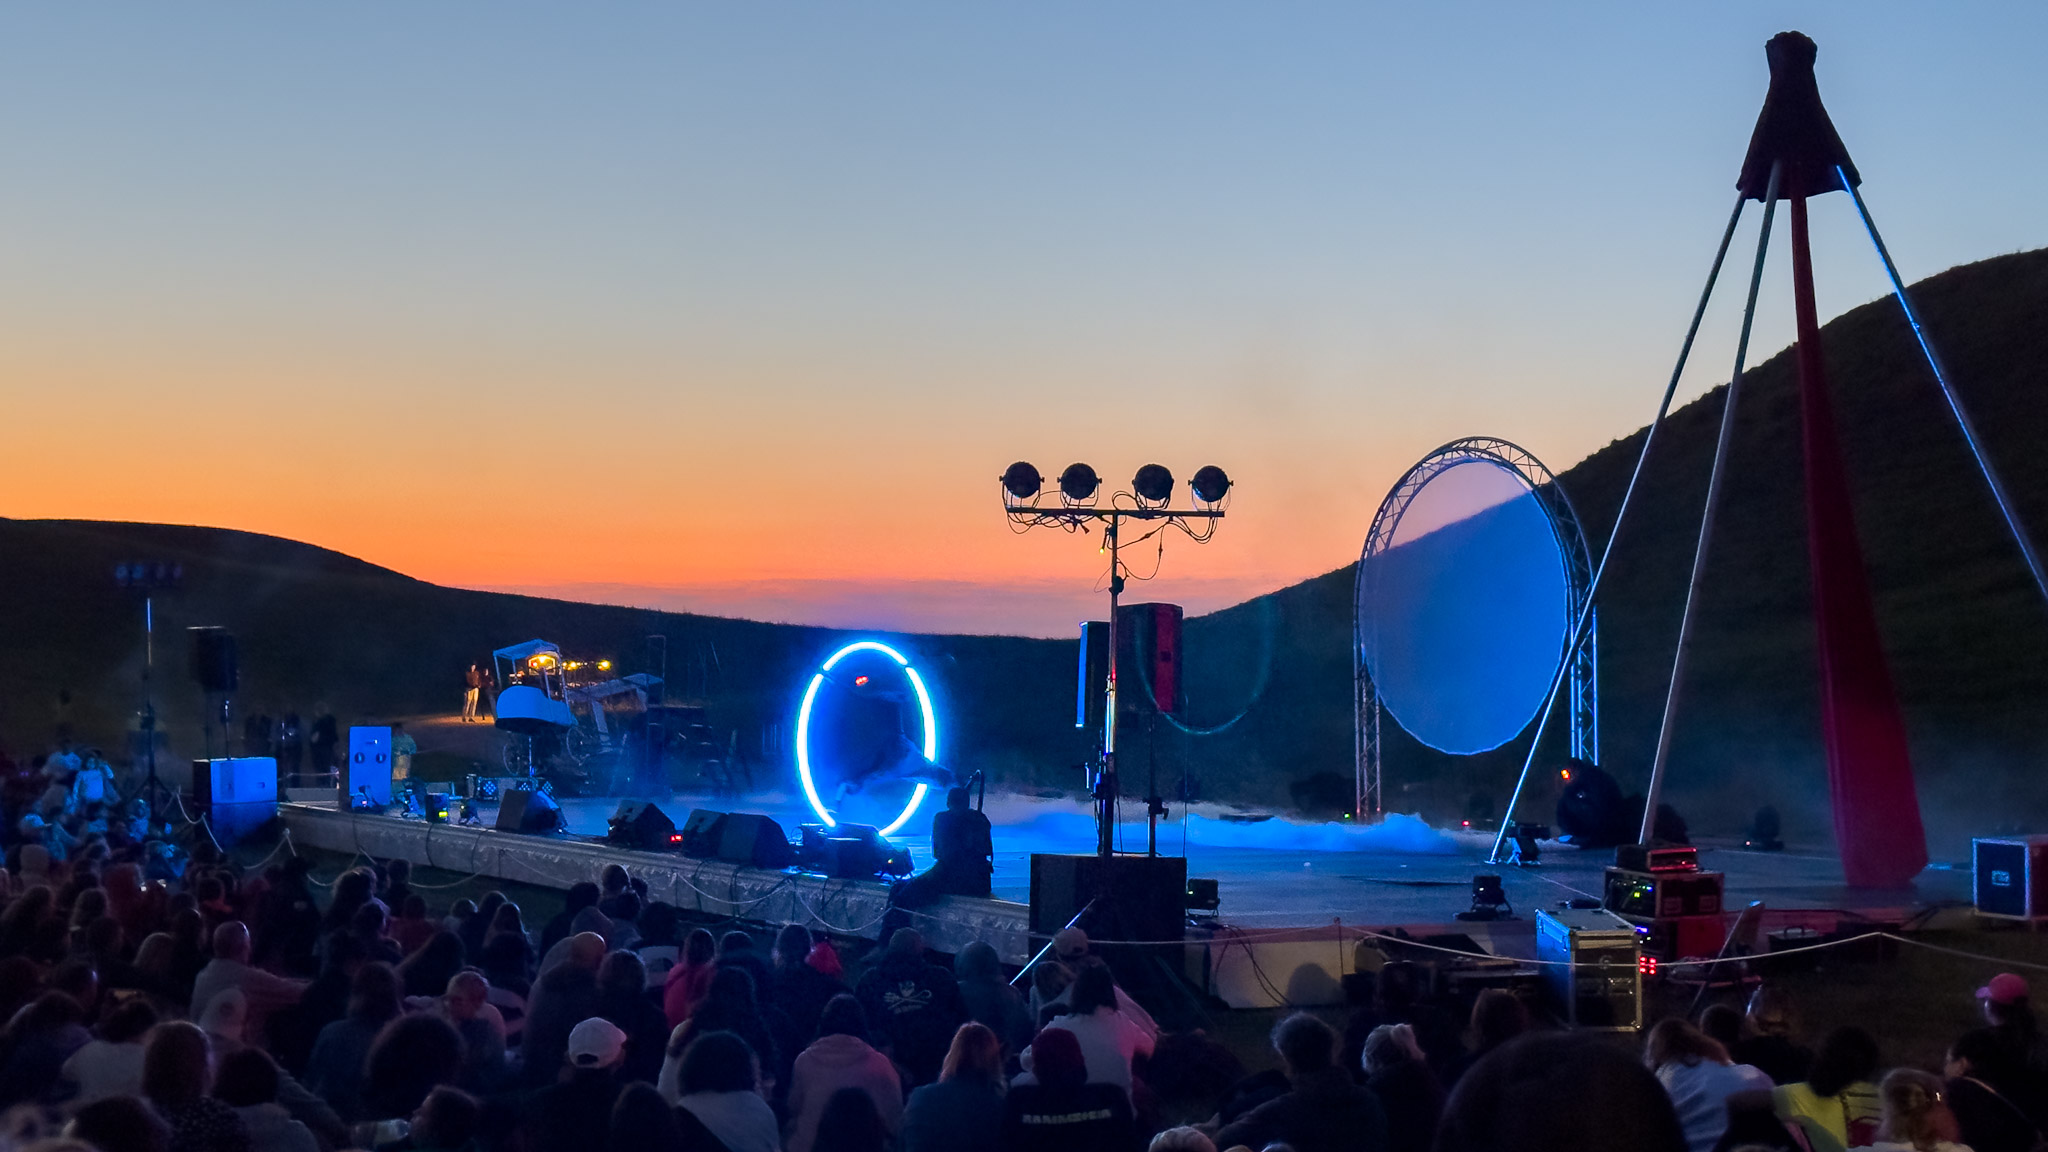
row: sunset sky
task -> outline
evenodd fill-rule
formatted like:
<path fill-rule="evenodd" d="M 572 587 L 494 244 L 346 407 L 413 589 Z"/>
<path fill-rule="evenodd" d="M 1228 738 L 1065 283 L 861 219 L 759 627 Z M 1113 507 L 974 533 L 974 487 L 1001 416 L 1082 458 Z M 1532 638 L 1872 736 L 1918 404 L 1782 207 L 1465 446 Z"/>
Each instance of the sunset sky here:
<path fill-rule="evenodd" d="M 302 538 L 434 581 L 847 625 L 1068 634 L 1102 569 L 1091 540 L 1009 531 L 994 478 L 1017 457 L 1051 472 L 1082 459 L 1119 482 L 1152 459 L 1185 476 L 1215 461 L 1241 482 L 1228 519 L 1211 544 L 1169 543 L 1159 579 L 1139 594 L 1209 609 L 1349 562 L 1385 490 L 1418 455 L 1460 435 L 1504 435 L 1562 469 L 1650 416 L 1717 238 L 1765 82 L 1764 40 L 1795 26 L 1819 41 L 1821 87 L 1906 276 L 2048 242 L 2048 89 L 2039 72 L 2048 8 L 2038 4 L 1423 5 L 1158 4 L 59 4 L 0 8 L 0 383 L 11 432 L 0 516 L 171 520 Z M 1821 310 L 1828 316 L 1884 292 L 1883 277 L 1839 195 L 1814 207 Z M 1739 289 L 1724 289 L 1685 394 L 1726 378 Z M 1765 356 L 1790 340 L 1789 275 L 1774 263 L 1755 344 Z"/>

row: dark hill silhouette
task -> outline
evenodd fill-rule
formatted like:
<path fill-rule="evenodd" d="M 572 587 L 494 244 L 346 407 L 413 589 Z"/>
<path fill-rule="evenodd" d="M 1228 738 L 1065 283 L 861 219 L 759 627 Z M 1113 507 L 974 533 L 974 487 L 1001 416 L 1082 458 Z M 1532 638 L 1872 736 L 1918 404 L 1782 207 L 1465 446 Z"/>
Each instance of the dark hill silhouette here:
<path fill-rule="evenodd" d="M 85 737 L 115 745 L 139 698 L 140 607 L 109 575 L 120 559 L 181 560 L 188 585 L 161 605 L 157 695 L 181 757 L 199 749 L 197 694 L 184 676 L 184 626 L 222 623 L 242 638 L 246 706 L 276 713 L 328 701 L 345 720 L 451 710 L 462 667 L 495 646 L 538 635 L 636 668 L 646 634 L 670 637 L 672 683 L 757 748 L 789 719 L 796 687 L 838 632 L 443 588 L 314 547 L 248 533 L 142 524 L 0 521 L 1 736 L 14 751 L 35 751 L 59 718 L 58 690 L 72 690 L 71 720 Z M 2048 793 L 2039 764 L 2048 747 L 2048 611 L 2031 586 L 1896 306 L 1888 297 L 1845 313 L 1823 332 L 1879 616 L 1910 726 L 1928 823 L 1946 851 L 1965 833 L 2031 824 Z M 1763 802 L 1780 806 L 1795 837 L 1824 840 L 1827 828 L 1809 611 L 1793 358 L 1783 351 L 1749 376 L 1668 796 L 1704 831 L 1733 832 Z M 1193 735 L 1163 723 L 1126 725 L 1126 771 L 1140 785 L 1150 762 L 1172 786 L 1185 765 L 1202 797 L 1317 809 L 1348 795 L 1352 758 L 1350 635 L 1352 572 L 1349 566 L 1190 622 L 1186 642 L 1190 724 L 1216 730 Z M 1679 608 L 1725 388 L 1673 412 L 1617 551 L 1601 603 L 1603 762 L 1629 787 L 1643 781 L 1663 701 Z M 2048 537 L 2048 337 L 2048 250 L 1955 267 L 1914 287 L 1931 332 L 2029 523 Z M 1073 643 L 994 637 L 905 637 L 941 674 L 952 760 L 1014 784 L 1074 788 L 1087 741 L 1071 728 Z M 1500 806 L 1523 754 L 1517 744 L 1480 757 L 1444 758 L 1388 727 L 1386 772 L 1389 806 L 1455 820 L 1475 792 Z M 1561 477 L 1598 552 L 1642 440 L 1641 430 L 1593 454 Z"/>

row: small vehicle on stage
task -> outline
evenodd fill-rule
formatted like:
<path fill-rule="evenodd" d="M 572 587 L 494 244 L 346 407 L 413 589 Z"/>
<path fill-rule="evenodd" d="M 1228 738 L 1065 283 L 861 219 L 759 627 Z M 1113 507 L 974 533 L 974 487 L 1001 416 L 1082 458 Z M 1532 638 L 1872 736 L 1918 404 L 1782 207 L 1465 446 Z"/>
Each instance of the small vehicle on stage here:
<path fill-rule="evenodd" d="M 565 737 L 577 724 L 567 698 L 564 663 L 558 646 L 538 638 L 494 651 L 493 656 L 500 689 L 495 704 L 495 726 L 512 734 L 505 748 L 505 768 L 509 775 L 530 775 L 565 743 Z"/>

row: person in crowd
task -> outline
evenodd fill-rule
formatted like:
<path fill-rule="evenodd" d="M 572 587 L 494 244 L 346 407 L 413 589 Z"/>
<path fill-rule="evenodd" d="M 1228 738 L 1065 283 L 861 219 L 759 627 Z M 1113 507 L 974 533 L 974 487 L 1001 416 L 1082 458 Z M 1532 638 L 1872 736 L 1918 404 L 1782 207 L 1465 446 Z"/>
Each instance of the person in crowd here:
<path fill-rule="evenodd" d="M 1877 1042 L 1863 1029 L 1850 1026 L 1834 1030 L 1825 1038 L 1803 1081 L 1776 1087 L 1773 1093 L 1776 1112 L 1780 1119 L 1798 1126 L 1811 1142 L 1830 1148 L 1859 1147 L 1873 1142 L 1881 1115 L 1881 1102 L 1876 1084 L 1872 1082 L 1881 1063 Z"/>
<path fill-rule="evenodd" d="M 1943 1100 L 1943 1082 L 1937 1077 L 1920 1069 L 1898 1068 L 1887 1074 L 1879 1086 L 1883 1104 L 1877 1140 L 1869 1146 L 1872 1152 L 1972 1152 L 1968 1148 L 1947 1138 L 1955 1129 L 1955 1120 Z"/>
<path fill-rule="evenodd" d="M 446 932 L 459 941 L 459 936 L 429 918 L 426 899 L 421 893 L 408 893 L 397 906 L 398 912 L 389 925 L 389 934 L 409 960 L 439 933 Z"/>
<path fill-rule="evenodd" d="M 1380 1025 L 1367 1035 L 1362 1054 L 1362 1064 L 1368 1086 L 1380 1103 L 1387 1124 L 1388 1152 L 1430 1152 L 1446 1096 L 1430 1067 L 1410 1024 Z"/>
<path fill-rule="evenodd" d="M 17 1012 L 0 1033 L 0 1051 L 6 1054 L 0 1062 L 0 1107 L 24 1103 L 53 1102 L 62 1082 L 60 1073 L 64 1064 L 93 1039 L 84 1024 L 84 1013 L 77 999 L 60 991 L 46 991 Z"/>
<path fill-rule="evenodd" d="M 720 968 L 739 968 L 747 972 L 753 981 L 758 995 L 769 987 L 772 974 L 771 965 L 756 948 L 752 936 L 745 931 L 733 930 L 725 933 L 719 940 L 717 963 Z"/>
<path fill-rule="evenodd" d="M 1796 1041 L 1796 1019 L 1791 998 L 1778 986 L 1764 983 L 1750 996 L 1745 1017 L 1745 1037 L 1728 1053 L 1735 1062 L 1754 1066 L 1763 1071 L 1777 1085 L 1796 1083 L 1805 1079 L 1814 1056 L 1813 1051 Z"/>
<path fill-rule="evenodd" d="M 1710 1005 L 1701 1012 L 1697 1024 L 1703 1033 L 1720 1043 L 1733 1055 L 1744 1039 L 1744 1013 L 1732 1005 L 1721 1003 Z"/>
<path fill-rule="evenodd" d="M 140 1094 L 141 1087 L 145 1037 L 158 1021 L 156 1010 L 146 998 L 135 997 L 117 1006 L 102 1019 L 96 1036 L 71 1055 L 61 1066 L 61 1079 L 72 1087 L 71 1102 L 84 1105 L 111 1096 Z"/>
<path fill-rule="evenodd" d="M 796 1053 L 782 1051 L 774 1037 L 788 1029 L 759 1005 L 751 978 L 743 968 L 716 970 L 704 1001 L 686 1022 L 672 1031 L 667 1052 L 677 1062 L 691 1038 L 710 1031 L 730 1031 L 740 1036 L 757 1056 L 765 1088 L 771 1100 L 781 1100 L 788 1091 L 788 1074 Z M 665 1063 L 664 1079 L 674 1079 Z"/>
<path fill-rule="evenodd" d="M 408 1141 L 413 1152 L 472 1152 L 483 1125 L 483 1109 L 477 1098 L 459 1089 L 443 1085 L 432 1089 L 410 1119 Z"/>
<path fill-rule="evenodd" d="M 2003 1050 L 1994 1081 L 2004 1093 L 2028 1109 L 2037 1124 L 2048 1129 L 2048 1039 L 2044 1039 L 2030 1004 L 2030 989 L 2025 979 L 2010 972 L 1997 974 L 1975 992 L 1984 1018 Z"/>
<path fill-rule="evenodd" d="M 230 988 L 218 994 L 197 1021 L 212 1047 L 216 1065 L 251 1045 L 246 1042 L 247 1000 L 239 990 Z M 276 1074 L 275 1100 L 295 1119 L 306 1125 L 318 1137 L 328 1144 L 346 1137 L 347 1127 L 334 1109 L 287 1072 L 280 1069 Z"/>
<path fill-rule="evenodd" d="M 622 864 L 608 863 L 601 869 L 598 882 L 600 894 L 597 906 L 604 914 L 615 919 L 619 918 L 619 898 L 632 890 L 630 873 Z"/>
<path fill-rule="evenodd" d="M 538 1152 L 584 1148 L 609 1130 L 611 1112 L 624 1085 L 620 1072 L 625 1056 L 626 1037 L 618 1028 L 601 1018 L 591 1017 L 578 1022 L 569 1034 L 561 1062 L 548 1085 L 529 1095 L 523 1125 L 526 1147 Z"/>
<path fill-rule="evenodd" d="M 1189 1126 L 1181 1126 L 1160 1131 L 1146 1147 L 1146 1152 L 1218 1152 L 1211 1137 L 1198 1128 Z"/>
<path fill-rule="evenodd" d="M 389 913 L 384 904 L 374 899 L 360 906 L 352 919 L 349 931 L 364 944 L 372 958 L 389 964 L 395 967 L 405 959 L 397 944 L 388 935 Z"/>
<path fill-rule="evenodd" d="M 1979 1028 L 1964 1034 L 1949 1047 L 1945 1067 L 1945 1099 L 1956 1120 L 1958 1140 L 1977 1152 L 2034 1152 L 2042 1143 L 2042 1133 L 2031 1115 L 1993 1082 L 2010 1055 L 1998 1035 L 1990 1028 Z"/>
<path fill-rule="evenodd" d="M 954 974 L 964 1010 L 969 1019 L 987 1027 L 998 1037 L 1007 1054 L 1020 1053 L 1033 1036 L 1033 1021 L 1023 997 L 1003 976 L 998 956 L 993 946 L 983 941 L 974 941 L 963 947 L 955 957 Z"/>
<path fill-rule="evenodd" d="M 951 971 L 925 961 L 923 935 L 910 928 L 899 928 L 892 934 L 880 960 L 856 984 L 855 993 L 882 1046 L 908 1071 L 913 1084 L 925 1084 L 936 1078 L 955 1031 L 966 1018 Z"/>
<path fill-rule="evenodd" d="M 1225 1148 L 1238 1144 L 1259 1146 L 1282 1141 L 1300 1152 L 1378 1152 L 1387 1146 L 1387 1121 L 1376 1096 L 1368 1089 L 1356 1085 L 1347 1071 L 1335 1065 L 1339 1036 L 1326 1024 L 1308 1013 L 1296 1013 L 1282 1020 L 1272 1033 L 1272 1045 L 1287 1070 L 1290 1091 L 1254 1109 L 1218 1132 L 1217 1143 Z"/>
<path fill-rule="evenodd" d="M 1111 1083 L 1131 1094 L 1137 1059 L 1150 1057 L 1156 1044 L 1151 1036 L 1119 1011 L 1114 985 L 1106 966 L 1083 967 L 1068 994 L 1068 1012 L 1055 1018 L 1049 1026 L 1065 1029 L 1075 1035 L 1083 1052 L 1090 1083 Z"/>
<path fill-rule="evenodd" d="M 1470 1069 L 1448 1097 L 1434 1152 L 1502 1152 L 1509 1149 L 1566 1152 L 1684 1152 L 1689 1147 L 1671 1099 L 1652 1073 L 1603 1038 L 1585 1033 L 1531 1033 L 1502 1047 Z"/>
<path fill-rule="evenodd" d="M 465 675 L 460 718 L 463 723 L 470 723 L 478 721 L 479 701 L 482 685 L 482 673 L 478 663 L 471 663 Z"/>
<path fill-rule="evenodd" d="M 745 1041 L 732 1032 L 714 1031 L 694 1037 L 682 1055 L 676 1081 L 675 1105 L 687 1145 L 705 1146 L 705 1136 L 730 1152 L 782 1152 L 782 1139 L 776 1115 L 761 1093 L 758 1060 Z"/>
<path fill-rule="evenodd" d="M 578 914 L 587 909 L 594 908 L 600 898 L 600 890 L 597 884 L 586 881 L 579 881 L 571 886 L 565 895 L 563 910 L 547 922 L 538 941 L 538 951 L 544 955 L 573 932 L 572 926 Z"/>
<path fill-rule="evenodd" d="M 1028 1048 L 1033 1074 L 1029 1082 L 1016 1081 L 1006 1095 L 1000 1145 L 1001 1152 L 1135 1152 L 1138 1135 L 1129 1098 L 1113 1085 L 1090 1083 L 1081 1047 L 1071 1032 L 1053 1027 L 1040 1031 Z"/>
<path fill-rule="evenodd" d="M 504 1080 L 507 1070 L 505 1025 L 501 1013 L 488 1002 L 489 984 L 481 974 L 466 969 L 450 978 L 446 990 L 436 1003 L 436 1011 L 456 1032 L 462 1043 L 462 1060 L 455 1079 L 457 1085 L 468 1091 L 482 1093 L 495 1091 Z"/>
<path fill-rule="evenodd" d="M 615 950 L 637 950 L 642 944 L 638 921 L 641 911 L 640 898 L 636 892 L 629 890 L 606 902 L 609 907 L 625 915 L 616 915 L 602 907 L 597 911 L 608 918 L 610 927 L 607 937 L 608 944 Z"/>
<path fill-rule="evenodd" d="M 648 998 L 646 969 L 640 957 L 631 951 L 615 951 L 605 957 L 598 974 L 598 1014 L 620 1028 L 627 1036 L 625 1061 L 622 1074 L 629 1080 L 655 1081 L 664 1060 L 664 1049 L 670 1030 L 662 1011 Z"/>
<path fill-rule="evenodd" d="M 463 919 L 457 931 L 463 942 L 466 954 L 481 956 L 497 928 L 495 916 L 508 901 L 503 891 L 491 890 L 480 898 L 471 914 Z"/>
<path fill-rule="evenodd" d="M 889 1152 L 891 1145 L 890 1133 L 871 1095 L 857 1088 L 843 1088 L 834 1093 L 825 1106 L 812 1152 Z"/>
<path fill-rule="evenodd" d="M 450 978 L 467 966 L 460 937 L 454 932 L 440 931 L 434 933 L 423 947 L 407 956 L 396 968 L 407 996 L 436 996 L 444 991 Z"/>
<path fill-rule="evenodd" d="M 1069 927 L 1054 935 L 1054 956 L 1067 971 L 1076 978 L 1083 969 L 1104 965 L 1104 961 L 1093 954 L 1089 938 L 1081 928 Z M 1115 989 L 1118 1010 L 1150 1036 L 1156 1038 L 1160 1029 L 1150 1014 L 1121 988 Z M 1034 1020 L 1044 1020 L 1048 1009 L 1055 1015 L 1064 1010 L 1065 997 L 1071 995 L 1071 980 L 1064 990 L 1044 1000 L 1038 996 L 1036 983 L 1031 1006 Z"/>
<path fill-rule="evenodd" d="M 662 999 L 664 1013 L 672 1028 L 680 1026 L 707 994 L 716 966 L 716 941 L 708 930 L 697 928 L 685 940 L 680 958 L 664 979 Z"/>
<path fill-rule="evenodd" d="M 394 970 L 382 961 L 363 964 L 353 981 L 346 1015 L 321 1029 L 308 1060 L 304 1081 L 307 1087 L 326 1100 L 347 1123 L 365 1118 L 361 1093 L 369 1051 L 383 1028 L 402 1013 L 402 988 Z"/>
<path fill-rule="evenodd" d="M 1809 1140 L 1805 1134 L 1778 1116 L 1772 1094 L 1761 1090 L 1746 1090 L 1729 1095 L 1726 1101 L 1727 1124 L 1715 1148 L 1715 1152 L 1812 1152 L 1828 1145 Z"/>
<path fill-rule="evenodd" d="M 893 1132 L 899 1126 L 903 1105 L 902 1082 L 892 1061 L 868 1043 L 868 1022 L 860 1000 L 851 995 L 839 995 L 830 1000 L 821 1014 L 818 1039 L 796 1056 L 788 1097 L 789 1126 L 787 1152 L 812 1152 L 826 1104 L 839 1089 L 856 1088 L 870 1095 L 886 1129 Z"/>
<path fill-rule="evenodd" d="M 582 1021 L 598 1015 L 601 1001 L 596 976 L 606 954 L 602 938 L 588 932 L 568 939 L 567 960 L 538 979 L 528 1002 L 522 1047 L 526 1079 L 531 1087 L 552 1083 L 558 1076 L 572 1030 Z"/>
<path fill-rule="evenodd" d="M 322 948 L 321 967 L 295 1007 L 273 1014 L 270 1024 L 270 1049 L 284 1067 L 302 1075 L 318 1037 L 325 1026 L 344 1018 L 356 977 L 368 960 L 367 950 L 351 936 L 339 933 Z"/>
<path fill-rule="evenodd" d="M 206 1036 L 195 1024 L 174 1021 L 158 1025 L 152 1032 L 145 1051 L 143 1095 L 170 1128 L 169 1152 L 254 1152 L 247 1129 L 232 1107 L 208 1094 L 213 1079 L 212 1052 Z"/>
<path fill-rule="evenodd" d="M 78 1108 L 64 1129 L 64 1136 L 71 1140 L 80 1141 L 99 1152 L 168 1152 L 172 1133 L 167 1123 L 138 1094 L 121 1094 L 107 1097 Z"/>
<path fill-rule="evenodd" d="M 834 996 L 849 991 L 842 982 L 824 974 L 806 962 L 813 944 L 809 929 L 799 924 L 787 924 L 778 933 L 773 951 L 773 968 L 768 987 L 767 1000 L 787 1017 L 794 1035 L 800 1041 L 816 1035 L 818 1020 L 825 1004 Z"/>
<path fill-rule="evenodd" d="M 1003 1098 L 1006 1088 L 1003 1045 L 996 1033 L 981 1023 L 969 1022 L 958 1027 L 937 1081 L 913 1090 L 905 1103 L 902 1122 L 902 1152 L 951 1152 L 956 1149 L 994 1149 L 999 1141 L 1004 1109 Z"/>
<path fill-rule="evenodd" d="M 386 1025 L 373 1043 L 366 1057 L 362 1098 L 366 1119 L 393 1119 L 406 1117 L 416 1110 L 432 1087 L 454 1083 L 461 1072 L 464 1052 L 460 1036 L 451 1024 L 433 1013 L 404 1015 Z"/>
<path fill-rule="evenodd" d="M 1464 1053 L 1452 1063 L 1447 1075 L 1447 1082 L 1454 1085 L 1457 1078 L 1473 1064 L 1498 1047 L 1526 1032 L 1529 1026 L 1528 1010 L 1514 993 L 1505 989 L 1491 988 L 1480 992 L 1473 1005 Z"/>
<path fill-rule="evenodd" d="M 1668 1093 L 1680 1119 L 1690 1152 L 1712 1152 L 1727 1126 L 1727 1097 L 1745 1090 L 1771 1090 L 1770 1078 L 1753 1066 L 1734 1064 L 1727 1051 L 1686 1020 L 1675 1018 L 1663 1020 L 1651 1030 L 1646 1043 L 1644 1062 Z"/>
<path fill-rule="evenodd" d="M 696 1152 L 682 1134 L 679 1114 L 650 1084 L 633 1080 L 622 1088 L 613 1106 L 604 1147 L 610 1152 Z"/>
<path fill-rule="evenodd" d="M 319 1152 L 320 1146 L 311 1129 L 293 1117 L 278 1101 L 280 1079 L 277 1064 L 259 1048 L 245 1048 L 222 1057 L 212 1095 L 232 1108 L 247 1132 L 252 1152 Z"/>

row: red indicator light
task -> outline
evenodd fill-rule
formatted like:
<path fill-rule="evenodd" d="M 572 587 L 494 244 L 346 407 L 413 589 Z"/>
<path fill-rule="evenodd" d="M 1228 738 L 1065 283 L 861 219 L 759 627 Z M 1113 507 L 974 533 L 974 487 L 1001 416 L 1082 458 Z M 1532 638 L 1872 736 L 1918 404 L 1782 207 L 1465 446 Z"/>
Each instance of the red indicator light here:
<path fill-rule="evenodd" d="M 855 686 L 865 686 L 869 681 L 868 675 L 860 675 L 855 678 L 854 682 Z"/>
<path fill-rule="evenodd" d="M 1656 975 L 1658 966 L 1657 958 L 1650 956 L 1641 956 L 1638 965 L 1640 975 L 1651 976 Z"/>

